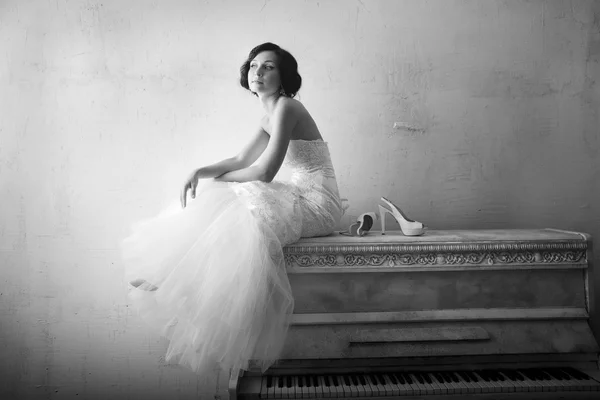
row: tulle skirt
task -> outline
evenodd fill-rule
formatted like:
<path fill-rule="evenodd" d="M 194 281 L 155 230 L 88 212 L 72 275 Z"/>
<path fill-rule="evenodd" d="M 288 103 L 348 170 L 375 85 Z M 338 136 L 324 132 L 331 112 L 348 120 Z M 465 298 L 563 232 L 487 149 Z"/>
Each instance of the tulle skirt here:
<path fill-rule="evenodd" d="M 252 212 L 247 200 L 234 189 L 235 184 L 202 180 L 196 198 L 189 201 L 184 210 L 177 201 L 155 217 L 134 225 L 132 234 L 122 242 L 126 282 L 142 278 L 158 290 L 151 290 L 143 285 L 138 288 L 129 286 L 129 298 L 151 329 L 169 340 L 166 360 L 184 365 L 201 374 L 216 369 L 248 369 L 248 360 L 255 360 L 263 372 L 277 360 L 283 346 L 294 304 L 290 284 L 286 274 L 281 241 L 271 227 Z"/>

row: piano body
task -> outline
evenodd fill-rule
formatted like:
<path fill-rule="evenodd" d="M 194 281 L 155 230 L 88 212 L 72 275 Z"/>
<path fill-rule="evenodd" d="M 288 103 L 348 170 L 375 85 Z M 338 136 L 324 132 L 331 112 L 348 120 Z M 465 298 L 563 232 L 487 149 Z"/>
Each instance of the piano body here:
<path fill-rule="evenodd" d="M 368 398 L 373 399 L 397 398 L 404 399 L 430 398 L 553 399 L 600 398 L 599 348 L 589 325 L 589 273 L 592 257 L 591 237 L 587 234 L 550 229 L 534 230 L 475 230 L 429 231 L 421 237 L 406 237 L 399 232 L 373 233 L 361 238 L 338 235 L 305 239 L 284 248 L 288 272 L 295 299 L 295 310 L 280 360 L 263 374 L 252 365 L 247 371 L 231 371 L 229 386 L 230 399 Z"/>

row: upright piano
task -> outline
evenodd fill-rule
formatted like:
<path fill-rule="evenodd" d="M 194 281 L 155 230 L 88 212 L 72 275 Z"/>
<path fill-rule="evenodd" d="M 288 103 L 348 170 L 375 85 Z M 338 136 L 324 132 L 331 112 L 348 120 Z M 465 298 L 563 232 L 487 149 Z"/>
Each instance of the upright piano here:
<path fill-rule="evenodd" d="M 230 400 L 339 398 L 458 399 L 468 398 L 495 399 L 600 399 L 599 348 L 589 324 L 589 300 L 592 241 L 588 234 L 553 229 L 512 230 L 433 230 L 420 237 L 407 237 L 398 232 L 371 232 L 365 237 L 334 236 L 304 239 L 283 249 L 295 301 L 292 322 L 280 360 L 263 373 L 252 362 L 248 371 L 231 371 L 229 387 Z"/>

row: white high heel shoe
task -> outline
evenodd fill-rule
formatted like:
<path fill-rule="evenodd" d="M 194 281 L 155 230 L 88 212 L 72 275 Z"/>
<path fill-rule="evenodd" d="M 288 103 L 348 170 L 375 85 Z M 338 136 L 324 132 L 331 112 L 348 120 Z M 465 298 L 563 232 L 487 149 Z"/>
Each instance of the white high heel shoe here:
<path fill-rule="evenodd" d="M 417 236 L 422 235 L 425 231 L 426 227 L 420 222 L 411 220 L 396 206 L 391 202 L 385 198 L 381 196 L 381 200 L 387 204 L 391 208 L 389 209 L 379 205 L 381 223 L 382 231 L 382 235 L 385 235 L 385 214 L 387 213 L 393 216 L 400 226 L 402 233 L 406 236 Z"/>

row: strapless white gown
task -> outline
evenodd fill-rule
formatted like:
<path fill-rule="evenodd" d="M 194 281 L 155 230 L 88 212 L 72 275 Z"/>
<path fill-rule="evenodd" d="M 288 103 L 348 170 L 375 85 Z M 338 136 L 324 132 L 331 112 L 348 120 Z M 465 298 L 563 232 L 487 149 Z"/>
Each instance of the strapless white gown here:
<path fill-rule="evenodd" d="M 302 237 L 324 236 L 332 233 L 342 214 L 337 182 L 327 143 L 321 140 L 314 141 L 292 140 L 289 145 L 284 164 L 292 172 L 290 181 L 230 183 L 208 180 L 200 181 L 195 198 L 182 210 L 178 200 L 154 218 L 135 224 L 132 234 L 122 242 L 125 283 L 140 278 L 158 287 L 154 292 L 129 286 L 129 297 L 143 318 L 153 330 L 169 339 L 166 360 L 184 365 L 201 374 L 214 370 L 217 366 L 227 371 L 231 368 L 247 369 L 249 360 L 256 360 L 264 371 L 276 361 L 282 349 L 294 305 L 291 289 L 285 268 L 282 248 Z"/>

